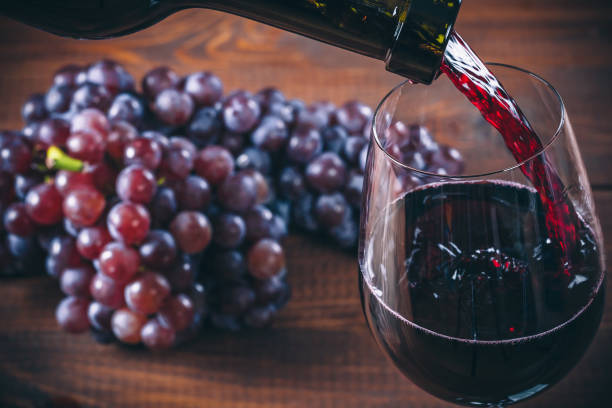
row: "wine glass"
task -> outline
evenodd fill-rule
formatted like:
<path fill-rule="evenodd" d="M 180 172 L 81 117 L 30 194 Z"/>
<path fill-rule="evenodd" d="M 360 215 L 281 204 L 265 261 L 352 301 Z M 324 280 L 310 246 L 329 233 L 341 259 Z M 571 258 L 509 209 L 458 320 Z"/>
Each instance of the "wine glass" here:
<path fill-rule="evenodd" d="M 500 136 L 450 82 L 442 78 L 427 86 L 405 82 L 391 91 L 381 102 L 375 113 L 365 175 L 359 251 L 361 299 L 366 320 L 380 348 L 407 377 L 424 390 L 440 398 L 465 406 L 507 406 L 538 394 L 563 378 L 584 354 L 600 323 L 605 297 L 605 267 L 601 232 L 584 166 L 561 97 L 551 85 L 533 73 L 503 64 L 488 65 L 519 105 L 544 143 L 541 151 L 518 165 Z M 568 207 L 576 222 L 576 240 L 564 249 L 550 238 L 546 212 L 538 194 L 522 171 L 537 160 L 548 163 L 546 178 L 563 183 L 563 196 L 553 198 Z"/>

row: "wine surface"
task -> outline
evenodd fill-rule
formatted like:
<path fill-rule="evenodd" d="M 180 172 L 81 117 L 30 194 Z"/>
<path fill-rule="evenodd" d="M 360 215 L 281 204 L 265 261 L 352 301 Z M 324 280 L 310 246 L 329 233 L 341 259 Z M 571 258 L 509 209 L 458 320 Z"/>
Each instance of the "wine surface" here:
<path fill-rule="evenodd" d="M 361 266 L 360 285 L 364 312 L 375 338 L 400 370 L 422 388 L 439 397 L 458 403 L 513 403 L 533 395 L 561 379 L 580 358 L 593 337 L 600 321 L 604 303 L 604 276 L 599 252 L 591 230 L 580 223 L 577 245 L 569 255 L 572 267 L 570 275 L 557 273 L 564 267 L 559 248 L 548 238 L 545 211 L 538 194 L 533 189 L 507 182 L 460 182 L 425 186 L 408 193 L 383 212 L 385 220 L 376 226 L 366 246 Z"/>

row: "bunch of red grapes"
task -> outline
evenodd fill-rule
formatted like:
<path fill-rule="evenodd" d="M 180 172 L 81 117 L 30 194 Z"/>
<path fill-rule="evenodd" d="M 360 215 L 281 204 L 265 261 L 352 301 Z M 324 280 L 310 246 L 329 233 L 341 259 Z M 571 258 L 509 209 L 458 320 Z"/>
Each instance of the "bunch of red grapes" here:
<path fill-rule="evenodd" d="M 195 336 L 204 324 L 231 330 L 266 326 L 290 298 L 282 241 L 290 224 L 327 235 L 344 248 L 353 248 L 357 240 L 357 223 L 372 110 L 359 102 L 349 102 L 338 109 L 326 101 L 306 106 L 299 100 L 287 100 L 279 90 L 270 87 L 253 94 L 240 90 L 224 95 L 222 81 L 210 72 L 200 72 L 181 77 L 167 67 L 155 68 L 144 76 L 139 94 L 132 76 L 118 63 L 104 59 L 87 67 L 68 65 L 55 73 L 52 87 L 44 94 L 32 95 L 21 110 L 26 124 L 21 131 L 0 131 L 0 209 L 4 218 L 0 230 L 0 272 L 6 275 L 35 273 L 42 270 L 57 279 L 66 297 L 56 308 L 56 318 L 61 328 L 74 333 L 90 331 L 98 341 L 146 345 L 152 349 L 165 349 Z M 394 124 L 393 131 L 411 142 L 397 152 L 398 158 L 422 169 L 447 172 L 461 165 L 461 159 L 455 150 L 436 144 L 425 129 Z"/>

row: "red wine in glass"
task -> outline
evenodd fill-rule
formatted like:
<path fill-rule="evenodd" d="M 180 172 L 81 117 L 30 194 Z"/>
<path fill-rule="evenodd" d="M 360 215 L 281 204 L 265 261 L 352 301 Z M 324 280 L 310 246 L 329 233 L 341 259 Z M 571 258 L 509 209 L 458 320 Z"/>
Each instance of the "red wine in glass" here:
<path fill-rule="evenodd" d="M 600 256 L 593 231 L 580 221 L 577 230 L 577 244 L 568 254 L 570 276 L 558 272 L 567 266 L 560 256 L 561 249 L 548 238 L 547 211 L 535 189 L 508 182 L 477 181 L 431 184 L 409 192 L 384 211 L 388 218 L 402 223 L 393 250 L 397 256 L 399 275 L 381 274 L 377 261 L 361 264 L 360 285 L 363 310 L 376 341 L 400 370 L 418 386 L 439 397 L 459 404 L 491 406 L 509 405 L 534 395 L 560 380 L 578 361 L 594 336 L 602 316 L 605 294 L 604 274 L 600 267 Z M 365 249 L 364 259 L 382 259 L 373 253 L 385 246 L 378 243 L 386 233 L 381 228 L 399 228 L 380 222 Z"/>

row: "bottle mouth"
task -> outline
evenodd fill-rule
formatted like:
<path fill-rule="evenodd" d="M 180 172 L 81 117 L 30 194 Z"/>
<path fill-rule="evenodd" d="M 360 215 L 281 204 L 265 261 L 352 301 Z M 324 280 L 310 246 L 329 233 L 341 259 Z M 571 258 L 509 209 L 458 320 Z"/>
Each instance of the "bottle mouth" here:
<path fill-rule="evenodd" d="M 401 75 L 419 83 L 430 84 L 437 76 L 447 44 L 460 8 L 462 0 L 407 0 L 404 10 L 400 12 L 399 21 L 395 35 L 395 40 L 392 46 L 388 51 L 386 59 L 386 70 Z"/>
<path fill-rule="evenodd" d="M 549 82 L 538 75 L 525 69 L 504 63 L 489 62 L 485 64 L 489 67 L 501 67 L 520 72 L 525 74 L 543 85 L 547 88 L 558 102 L 559 114 L 556 129 L 551 137 L 546 137 L 542 148 L 535 153 L 524 160 L 516 163 L 510 166 L 485 172 L 470 174 L 441 174 L 415 168 L 395 158 L 389 151 L 384 142 L 384 135 L 379 135 L 378 131 L 379 125 L 383 125 L 379 128 L 387 130 L 388 126 L 379 122 L 389 117 L 385 111 L 385 106 L 391 98 L 396 97 L 400 98 L 402 90 L 408 87 L 419 85 L 410 80 L 405 80 L 397 85 L 383 97 L 377 106 L 374 114 L 371 126 L 372 135 L 376 144 L 376 147 L 384 153 L 387 159 L 395 165 L 407 171 L 416 173 L 426 176 L 434 177 L 440 180 L 461 180 L 484 177 L 509 172 L 521 167 L 532 161 L 536 158 L 543 155 L 557 140 L 564 126 L 566 119 L 566 113 L 564 101 L 559 93 Z"/>

